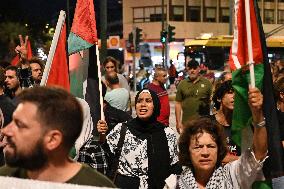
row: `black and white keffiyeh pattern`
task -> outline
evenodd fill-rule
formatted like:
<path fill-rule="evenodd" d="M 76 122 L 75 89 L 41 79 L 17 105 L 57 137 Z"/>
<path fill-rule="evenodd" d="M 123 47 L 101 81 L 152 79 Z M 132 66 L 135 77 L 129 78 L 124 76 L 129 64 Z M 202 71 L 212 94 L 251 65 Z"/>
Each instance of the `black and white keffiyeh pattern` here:
<path fill-rule="evenodd" d="M 149 188 L 148 177 L 148 163 L 147 144 L 147 140 L 142 140 L 134 135 L 128 130 L 127 130 L 124 143 L 122 150 L 120 159 L 118 172 L 124 176 L 135 177 L 140 177 L 140 184 L 139 188 Z M 173 130 L 169 127 L 165 127 L 164 130 L 167 138 L 170 155 L 171 165 L 178 162 L 177 149 L 177 141 L 176 136 Z M 117 147 L 118 141 L 120 137 L 121 123 L 119 123 L 107 136 L 107 142 L 110 148 L 110 151 L 113 152 Z"/>
<path fill-rule="evenodd" d="M 227 177 L 227 168 L 223 167 L 218 167 L 213 173 L 213 174 L 206 185 L 206 189 L 233 189 L 231 182 L 227 182 L 231 179 Z M 193 174 L 190 168 L 186 168 L 178 179 L 178 187 L 176 188 L 185 189 L 199 189 L 197 183 Z"/>
<path fill-rule="evenodd" d="M 92 137 L 83 145 L 79 151 L 78 157 L 77 161 L 80 162 L 87 164 L 98 171 L 104 174 L 108 173 L 107 172 L 108 165 L 107 162 L 107 155 L 100 143 L 95 137 Z"/>

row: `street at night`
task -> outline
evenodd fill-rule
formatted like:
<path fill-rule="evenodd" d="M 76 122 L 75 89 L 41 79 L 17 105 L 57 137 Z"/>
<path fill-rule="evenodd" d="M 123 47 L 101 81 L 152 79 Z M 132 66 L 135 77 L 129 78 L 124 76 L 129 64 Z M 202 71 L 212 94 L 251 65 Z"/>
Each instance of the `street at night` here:
<path fill-rule="evenodd" d="M 284 181 L 284 0 L 178 0 L 143 1 L 131 0 L 27 0 L 23 1 L 9 0 L 1 3 L 0 14 L 0 189 L 18 188 L 23 189 L 37 188 L 46 189 L 79 189 L 102 188 L 147 189 L 283 189 Z"/>

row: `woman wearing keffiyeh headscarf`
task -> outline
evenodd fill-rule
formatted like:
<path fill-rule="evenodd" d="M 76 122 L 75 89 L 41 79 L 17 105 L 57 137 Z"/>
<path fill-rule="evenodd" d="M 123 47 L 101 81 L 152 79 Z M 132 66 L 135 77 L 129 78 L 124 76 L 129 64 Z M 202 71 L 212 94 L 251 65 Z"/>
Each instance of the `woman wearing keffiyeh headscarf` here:
<path fill-rule="evenodd" d="M 137 117 L 126 123 L 124 123 L 127 127 L 125 138 L 122 148 L 121 154 L 119 158 L 119 162 L 115 184 L 120 188 L 129 188 L 133 189 L 138 188 L 163 188 L 165 184 L 165 179 L 172 174 L 177 174 L 181 171 L 181 167 L 178 165 L 177 146 L 177 140 L 174 131 L 156 120 L 160 113 L 160 104 L 158 96 L 153 92 L 147 89 L 144 89 L 139 91 L 135 99 L 135 106 Z M 111 153 L 115 153 L 120 136 L 122 124 L 117 124 L 105 138 Z"/>
<path fill-rule="evenodd" d="M 265 121 L 262 110 L 263 97 L 260 91 L 255 88 L 249 88 L 248 99 L 252 115 L 254 129 L 252 149 L 249 149 L 243 153 L 241 155 L 238 160 L 233 161 L 225 165 L 222 165 L 222 161 L 227 152 L 227 146 L 223 136 L 224 134 L 221 126 L 214 120 L 209 117 L 201 117 L 191 121 L 186 124 L 179 140 L 179 158 L 180 162 L 185 168 L 180 176 L 172 175 L 166 180 L 167 188 L 192 189 L 249 189 L 256 179 L 264 179 L 262 172 L 263 161 L 265 161 L 267 152 L 267 135 L 265 125 Z"/>

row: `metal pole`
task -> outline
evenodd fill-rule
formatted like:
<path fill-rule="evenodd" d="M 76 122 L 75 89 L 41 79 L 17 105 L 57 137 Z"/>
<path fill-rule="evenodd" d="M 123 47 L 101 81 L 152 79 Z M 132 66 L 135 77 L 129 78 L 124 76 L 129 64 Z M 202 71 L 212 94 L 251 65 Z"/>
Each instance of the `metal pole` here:
<path fill-rule="evenodd" d="M 169 48 L 169 45 L 168 47 L 169 43 L 168 37 L 169 35 L 168 27 L 169 25 L 169 20 L 170 0 L 167 0 L 167 4 L 166 8 L 167 12 L 166 11 L 167 15 L 166 22 L 165 26 L 167 31 L 167 36 L 165 46 L 165 62 L 164 66 L 166 70 L 168 66 Z"/>
<path fill-rule="evenodd" d="M 168 37 L 166 38 L 165 47 L 165 60 L 164 58 L 165 61 L 163 65 L 164 65 L 165 69 L 167 69 L 168 55 L 168 49 L 169 51 L 168 46 L 169 40 L 168 42 Z M 169 31 L 167 31 L 167 37 L 169 35 Z M 168 29 L 167 25 L 166 26 Z"/>
<path fill-rule="evenodd" d="M 233 35 L 233 13 L 234 7 L 233 9 L 234 5 L 234 1 L 232 0 L 229 2 L 229 35 Z"/>
<path fill-rule="evenodd" d="M 67 2 L 66 7 L 67 5 L 66 9 L 67 19 L 67 25 L 66 23 L 67 27 L 67 34 L 69 34 L 70 30 L 70 12 L 69 7 L 70 9 L 70 4 L 69 0 L 67 0 Z"/>
<path fill-rule="evenodd" d="M 133 89 L 135 93 L 136 91 L 136 54 L 135 56 L 136 50 L 136 27 L 134 27 L 132 32 L 133 34 L 133 42 L 134 50 L 132 54 L 133 60 L 133 71 L 132 69 L 133 73 Z"/>
<path fill-rule="evenodd" d="M 100 58 L 101 62 L 103 62 L 105 60 L 107 52 L 107 0 L 101 0 L 100 3 L 100 35 L 101 41 Z"/>
<path fill-rule="evenodd" d="M 162 0 L 162 15 L 161 22 L 162 26 L 160 27 L 162 27 L 161 31 L 165 30 L 164 29 L 164 24 L 165 26 L 164 21 L 164 0 Z M 165 64 L 165 45 L 167 44 L 162 44 L 162 62 L 164 66 Z"/>
<path fill-rule="evenodd" d="M 164 17 L 164 0 L 162 0 L 162 16 L 161 20 L 162 24 L 162 30 L 164 30 L 164 20 L 165 22 Z"/>

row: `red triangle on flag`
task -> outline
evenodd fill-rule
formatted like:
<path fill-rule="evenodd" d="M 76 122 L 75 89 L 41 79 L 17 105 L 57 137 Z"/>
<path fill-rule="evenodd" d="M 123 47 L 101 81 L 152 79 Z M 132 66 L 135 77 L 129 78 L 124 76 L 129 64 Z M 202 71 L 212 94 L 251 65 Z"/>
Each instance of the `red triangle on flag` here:
<path fill-rule="evenodd" d="M 70 91 L 70 87 L 69 76 L 67 60 L 66 43 L 66 24 L 63 25 L 65 26 L 63 26 L 60 34 L 55 52 L 51 66 L 46 85 L 49 86 L 56 85 L 64 88 L 68 91 Z"/>

